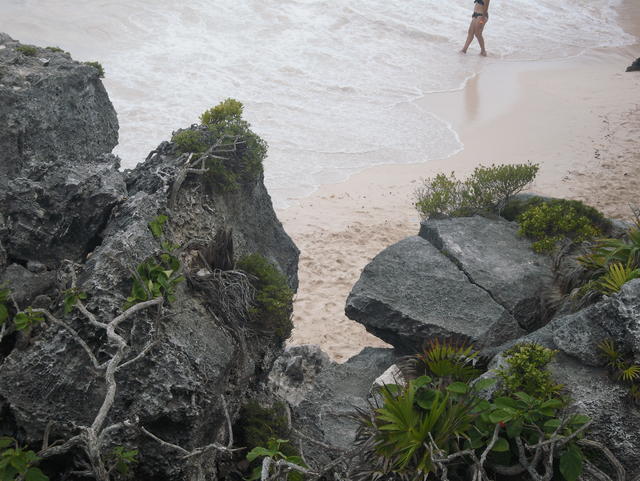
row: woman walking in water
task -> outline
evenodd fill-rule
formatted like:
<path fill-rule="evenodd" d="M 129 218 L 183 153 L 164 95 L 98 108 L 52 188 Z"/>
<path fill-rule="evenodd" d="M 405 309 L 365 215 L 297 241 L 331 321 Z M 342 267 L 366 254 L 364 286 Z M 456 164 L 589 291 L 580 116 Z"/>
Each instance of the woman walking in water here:
<path fill-rule="evenodd" d="M 474 10 L 468 32 L 468 36 L 464 46 L 461 51 L 461 52 L 466 54 L 468 48 L 473 40 L 474 36 L 476 37 L 481 49 L 480 55 L 485 56 L 487 55 L 485 48 L 484 40 L 482 33 L 485 25 L 489 18 L 488 11 L 490 0 L 474 0 Z"/>

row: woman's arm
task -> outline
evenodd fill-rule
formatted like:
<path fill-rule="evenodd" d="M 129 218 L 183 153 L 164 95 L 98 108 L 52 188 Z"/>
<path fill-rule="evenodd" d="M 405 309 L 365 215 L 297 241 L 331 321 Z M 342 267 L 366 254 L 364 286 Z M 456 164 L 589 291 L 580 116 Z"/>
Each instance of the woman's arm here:
<path fill-rule="evenodd" d="M 484 11 L 485 17 L 488 17 L 488 12 L 489 8 L 490 0 L 484 0 Z"/>

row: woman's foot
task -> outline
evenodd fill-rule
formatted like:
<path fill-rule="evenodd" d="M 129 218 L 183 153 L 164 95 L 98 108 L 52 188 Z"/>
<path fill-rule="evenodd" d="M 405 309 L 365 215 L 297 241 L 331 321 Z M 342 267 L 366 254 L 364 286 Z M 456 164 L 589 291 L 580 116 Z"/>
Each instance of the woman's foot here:
<path fill-rule="evenodd" d="M 483 50 L 483 51 L 480 52 L 480 55 L 485 57 L 487 56 L 487 52 Z"/>
<path fill-rule="evenodd" d="M 462 49 L 461 48 L 460 53 L 465 54 L 467 53 L 466 49 Z"/>

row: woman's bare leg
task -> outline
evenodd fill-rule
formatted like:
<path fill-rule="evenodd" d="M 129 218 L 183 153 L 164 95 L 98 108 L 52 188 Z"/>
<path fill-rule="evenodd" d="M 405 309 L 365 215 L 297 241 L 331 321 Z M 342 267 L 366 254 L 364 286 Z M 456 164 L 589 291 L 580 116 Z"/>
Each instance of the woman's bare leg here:
<path fill-rule="evenodd" d="M 484 40 L 482 33 L 485 25 L 485 23 L 483 23 L 477 22 L 476 26 L 475 27 L 475 36 L 477 39 L 481 49 L 480 55 L 485 56 L 487 56 Z"/>
<path fill-rule="evenodd" d="M 474 36 L 476 19 L 474 17 L 471 21 L 468 31 L 468 36 L 465 43 L 463 48 L 462 48 L 461 52 L 466 54 L 468 48 L 473 40 Z"/>

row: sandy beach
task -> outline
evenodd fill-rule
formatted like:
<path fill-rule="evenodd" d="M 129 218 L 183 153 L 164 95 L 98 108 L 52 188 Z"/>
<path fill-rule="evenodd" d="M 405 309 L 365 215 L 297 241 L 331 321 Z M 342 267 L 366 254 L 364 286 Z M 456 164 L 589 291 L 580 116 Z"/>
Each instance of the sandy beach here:
<path fill-rule="evenodd" d="M 434 113 L 451 124 L 465 147 L 452 157 L 417 164 L 379 166 L 358 173 L 343 183 L 323 186 L 311 196 L 291 202 L 294 206 L 278 211 L 279 218 L 301 251 L 299 271 L 300 283 L 294 308 L 294 331 L 290 344 L 318 344 L 336 361 L 343 362 L 366 346 L 386 346 L 383 342 L 366 332 L 363 327 L 345 317 L 344 308 L 346 297 L 366 264 L 385 247 L 418 231 L 420 218 L 413 206 L 413 194 L 421 179 L 453 171 L 462 178 L 480 164 L 534 162 L 540 164 L 540 172 L 530 191 L 546 195 L 582 200 L 615 218 L 631 218 L 630 203 L 638 205 L 637 194 L 640 190 L 640 72 L 625 73 L 625 69 L 640 53 L 640 43 L 629 47 L 598 49 L 569 59 L 532 62 L 495 62 L 469 81 L 464 91 L 430 94 L 406 108 L 417 108 Z M 628 0 L 620 9 L 621 22 L 628 32 L 640 39 L 640 4 Z M 490 53 L 491 33 L 487 28 L 486 36 Z"/>

